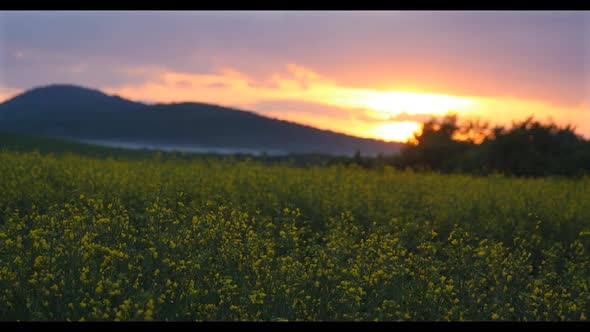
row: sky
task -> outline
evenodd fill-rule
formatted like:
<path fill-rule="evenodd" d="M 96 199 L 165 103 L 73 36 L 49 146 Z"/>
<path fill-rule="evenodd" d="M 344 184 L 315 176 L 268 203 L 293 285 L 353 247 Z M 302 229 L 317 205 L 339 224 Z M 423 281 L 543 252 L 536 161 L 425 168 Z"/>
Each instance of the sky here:
<path fill-rule="evenodd" d="M 196 101 L 253 111 L 263 115 L 363 137 L 397 141 L 406 141 L 423 121 L 454 111 L 462 119 L 479 119 L 506 126 L 532 115 L 541 120 L 551 119 L 560 124 L 573 124 L 579 133 L 590 138 L 590 12 L 578 11 L 333 11 L 213 11 L 173 12 L 169 11 L 83 12 L 72 11 L 30 12 L 0 11 L 0 102 L 32 88 L 52 84 L 76 84 L 148 103 Z"/>

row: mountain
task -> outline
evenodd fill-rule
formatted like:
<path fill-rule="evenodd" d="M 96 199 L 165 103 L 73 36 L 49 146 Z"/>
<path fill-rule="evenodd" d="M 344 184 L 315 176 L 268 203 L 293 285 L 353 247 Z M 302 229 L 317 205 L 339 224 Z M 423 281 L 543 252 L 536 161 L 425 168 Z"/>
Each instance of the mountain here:
<path fill-rule="evenodd" d="M 129 101 L 119 97 L 109 96 L 99 91 L 70 85 L 53 85 L 48 87 L 36 88 L 28 91 L 0 104 L 0 130 L 33 134 L 44 136 L 63 137 L 78 137 L 84 134 L 83 129 L 94 125 L 88 121 L 94 117 L 113 112 L 123 112 L 136 111 L 147 106 L 143 104 Z"/>
<path fill-rule="evenodd" d="M 32 89 L 0 104 L 0 131 L 30 134 L 76 140 L 131 143 L 139 145 L 235 149 L 290 153 L 318 153 L 338 155 L 353 155 L 358 148 L 364 155 L 388 154 L 397 153 L 403 144 L 361 138 L 267 117 L 250 112 L 202 103 L 180 103 L 148 105 L 105 94 L 99 91 L 70 85 L 54 85 Z"/>

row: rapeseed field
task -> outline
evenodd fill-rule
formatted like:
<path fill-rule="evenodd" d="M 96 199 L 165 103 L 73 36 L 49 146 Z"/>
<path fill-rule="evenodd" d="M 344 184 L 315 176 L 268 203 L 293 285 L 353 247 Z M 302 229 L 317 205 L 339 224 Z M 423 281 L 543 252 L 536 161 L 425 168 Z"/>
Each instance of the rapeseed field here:
<path fill-rule="evenodd" d="M 264 165 L 252 160 L 125 160 L 103 159 L 69 154 L 57 156 L 0 151 L 0 320 L 241 320 L 363 320 L 367 321 L 428 320 L 586 320 L 590 313 L 590 179 L 482 177 L 401 171 L 386 167 L 373 170 L 344 166 L 298 168 L 286 165 Z"/>

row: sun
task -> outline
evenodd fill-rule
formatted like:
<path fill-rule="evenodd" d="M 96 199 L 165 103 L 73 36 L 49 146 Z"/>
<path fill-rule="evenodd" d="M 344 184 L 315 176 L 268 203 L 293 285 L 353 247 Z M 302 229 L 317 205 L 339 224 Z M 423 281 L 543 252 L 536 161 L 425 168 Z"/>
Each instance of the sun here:
<path fill-rule="evenodd" d="M 421 129 L 421 124 L 417 122 L 411 121 L 392 121 L 390 122 L 380 123 L 369 130 L 371 135 L 387 141 L 405 142 L 409 139 L 413 137 L 414 132 L 419 132 Z"/>

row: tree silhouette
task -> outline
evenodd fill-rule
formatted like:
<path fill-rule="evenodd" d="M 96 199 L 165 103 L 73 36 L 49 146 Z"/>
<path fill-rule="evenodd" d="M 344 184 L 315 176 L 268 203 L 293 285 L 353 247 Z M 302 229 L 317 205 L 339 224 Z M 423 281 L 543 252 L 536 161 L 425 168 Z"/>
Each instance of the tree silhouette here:
<path fill-rule="evenodd" d="M 495 172 L 519 176 L 579 175 L 590 172 L 590 142 L 575 133 L 575 127 L 569 125 L 561 127 L 552 121 L 542 123 L 531 116 L 520 122 L 513 122 L 510 129 L 500 126 L 490 127 L 489 123 L 478 120 L 463 121 L 460 125 L 456 114 L 448 114 L 440 120 L 433 118 L 423 124 L 422 131 L 414 134 L 413 143 L 403 148 L 400 155 L 394 162 L 396 166 L 435 170 L 446 172 L 456 171 L 483 174 Z"/>

